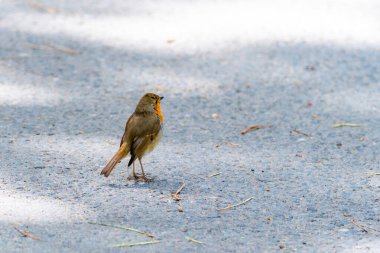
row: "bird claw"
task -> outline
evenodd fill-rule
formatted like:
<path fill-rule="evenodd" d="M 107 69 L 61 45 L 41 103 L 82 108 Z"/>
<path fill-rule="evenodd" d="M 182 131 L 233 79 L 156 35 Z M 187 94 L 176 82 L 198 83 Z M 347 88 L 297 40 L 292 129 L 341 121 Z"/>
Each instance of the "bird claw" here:
<path fill-rule="evenodd" d="M 148 178 L 144 176 L 140 176 L 137 180 L 138 181 L 148 182 L 152 182 L 153 180 L 153 178 Z"/>
<path fill-rule="evenodd" d="M 153 178 L 147 178 L 146 176 L 142 176 L 134 175 L 135 176 L 130 176 L 129 175 L 128 180 L 132 180 L 144 182 L 149 182 L 153 181 Z"/>
<path fill-rule="evenodd" d="M 136 180 L 136 182 L 139 178 L 139 176 L 135 175 L 131 176 L 127 176 L 129 177 L 126 179 L 131 180 Z"/>

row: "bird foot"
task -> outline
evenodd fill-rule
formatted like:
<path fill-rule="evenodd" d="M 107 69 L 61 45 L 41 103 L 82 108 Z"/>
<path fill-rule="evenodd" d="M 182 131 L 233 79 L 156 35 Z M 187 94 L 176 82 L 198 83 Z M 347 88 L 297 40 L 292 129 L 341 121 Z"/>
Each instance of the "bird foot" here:
<path fill-rule="evenodd" d="M 128 176 L 127 179 L 130 180 L 138 180 L 139 177 L 137 176 Z"/>
<path fill-rule="evenodd" d="M 143 182 L 149 182 L 153 181 L 153 178 L 149 178 L 145 176 L 141 176 L 135 175 L 134 176 L 130 176 L 129 175 L 128 180 L 133 180 Z"/>
<path fill-rule="evenodd" d="M 145 176 L 139 176 L 137 180 L 138 181 L 148 182 L 152 182 L 153 180 L 153 178 L 149 178 Z"/>

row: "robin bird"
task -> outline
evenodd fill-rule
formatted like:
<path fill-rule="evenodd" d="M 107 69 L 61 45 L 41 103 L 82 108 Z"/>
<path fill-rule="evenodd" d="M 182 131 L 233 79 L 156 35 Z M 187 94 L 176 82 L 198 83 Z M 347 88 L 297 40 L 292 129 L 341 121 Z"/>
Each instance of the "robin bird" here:
<path fill-rule="evenodd" d="M 153 180 L 146 177 L 144 171 L 141 160 L 143 156 L 154 149 L 162 136 L 163 131 L 164 117 L 161 110 L 160 102 L 164 98 L 152 93 L 146 93 L 140 100 L 133 114 L 129 118 L 126 124 L 124 133 L 120 143 L 120 147 L 116 153 L 101 172 L 101 175 L 108 177 L 118 163 L 130 153 L 131 157 L 127 166 L 133 165 L 133 176 L 134 180 L 149 181 Z M 140 164 L 142 175 L 138 176 L 135 170 L 135 160 L 138 159 Z"/>

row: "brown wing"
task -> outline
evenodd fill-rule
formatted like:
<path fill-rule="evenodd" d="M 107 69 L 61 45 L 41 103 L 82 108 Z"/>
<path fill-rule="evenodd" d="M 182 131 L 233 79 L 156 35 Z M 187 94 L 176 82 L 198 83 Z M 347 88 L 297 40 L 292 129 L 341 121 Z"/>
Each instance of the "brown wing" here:
<path fill-rule="evenodd" d="M 133 138 L 131 144 L 130 152 L 131 154 L 131 158 L 128 164 L 129 167 L 139 156 L 141 158 L 147 150 L 149 150 L 150 146 L 155 140 L 160 133 L 161 129 L 161 124 L 159 118 L 154 115 L 149 117 L 140 117 L 141 124 L 139 124 L 140 126 L 133 134 Z"/>
<path fill-rule="evenodd" d="M 134 118 L 134 112 L 129 118 L 126 123 L 125 128 L 124 134 L 123 135 L 121 139 L 120 146 L 121 147 L 124 142 L 125 142 L 127 138 L 126 137 L 130 124 L 130 121 L 131 123 L 133 116 Z"/>

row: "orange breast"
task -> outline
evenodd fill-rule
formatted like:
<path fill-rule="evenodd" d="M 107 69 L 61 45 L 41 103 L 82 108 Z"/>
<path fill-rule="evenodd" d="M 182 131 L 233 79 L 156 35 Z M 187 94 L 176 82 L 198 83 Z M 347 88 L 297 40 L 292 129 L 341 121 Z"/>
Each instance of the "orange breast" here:
<path fill-rule="evenodd" d="M 158 101 L 155 107 L 155 113 L 159 116 L 162 123 L 164 123 L 164 117 L 161 110 L 160 103 L 159 101 Z"/>

